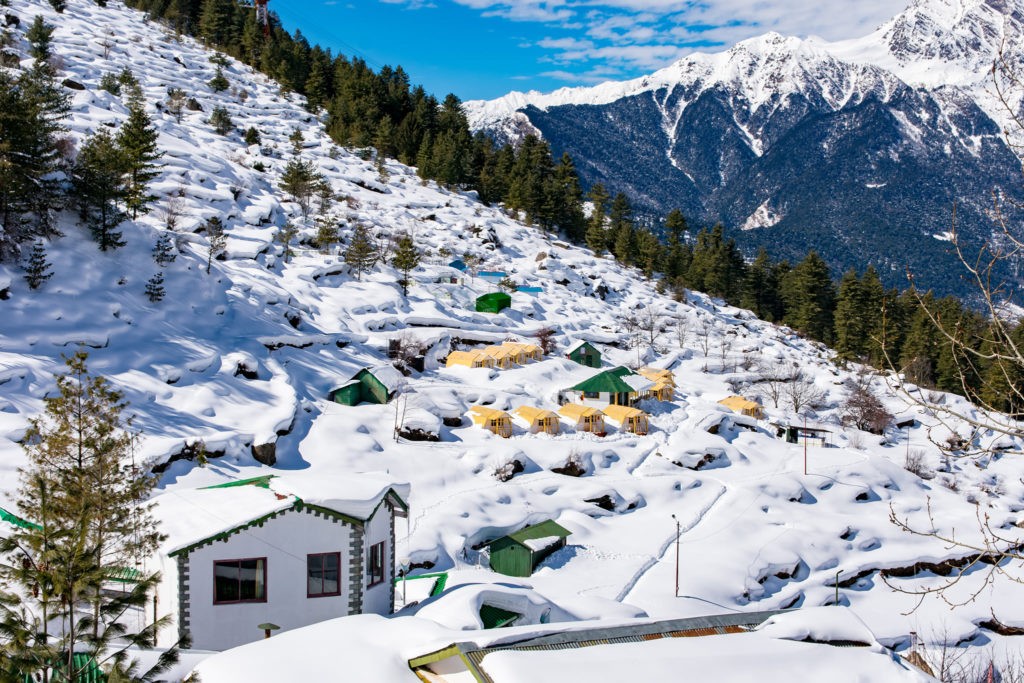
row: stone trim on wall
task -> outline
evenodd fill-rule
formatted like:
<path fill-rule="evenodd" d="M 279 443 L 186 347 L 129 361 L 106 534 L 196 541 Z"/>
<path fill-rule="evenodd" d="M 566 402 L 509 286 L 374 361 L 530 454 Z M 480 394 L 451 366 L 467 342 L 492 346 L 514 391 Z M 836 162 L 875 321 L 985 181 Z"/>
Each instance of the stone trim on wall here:
<path fill-rule="evenodd" d="M 365 582 L 364 571 L 365 537 L 365 527 L 359 526 L 352 529 L 349 548 L 349 593 L 348 614 L 361 614 L 363 605 L 363 587 Z"/>

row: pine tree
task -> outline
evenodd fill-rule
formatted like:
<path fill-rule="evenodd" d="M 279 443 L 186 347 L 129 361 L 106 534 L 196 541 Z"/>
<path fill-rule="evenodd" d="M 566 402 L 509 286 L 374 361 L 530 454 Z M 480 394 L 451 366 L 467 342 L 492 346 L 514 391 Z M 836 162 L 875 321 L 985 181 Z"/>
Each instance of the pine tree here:
<path fill-rule="evenodd" d="M 367 271 L 375 265 L 378 258 L 378 254 L 367 229 L 362 224 L 357 224 L 353 232 L 350 244 L 344 253 L 344 261 L 356 274 L 357 280 L 361 280 L 362 273 Z"/>
<path fill-rule="evenodd" d="M 24 673 L 35 674 L 62 658 L 64 680 L 85 680 L 74 658 L 76 652 L 124 663 L 128 648 L 153 648 L 158 630 L 169 623 L 166 617 L 135 631 L 124 615 L 129 609 L 144 614 L 161 576 L 157 573 L 143 573 L 127 592 L 113 593 L 101 589 L 112 572 L 135 565 L 156 551 L 161 537 L 146 500 L 158 480 L 133 462 L 136 438 L 123 396 L 103 378 L 89 374 L 86 353 L 81 351 L 66 360 L 67 373 L 57 376 L 57 394 L 44 398 L 45 413 L 31 421 L 23 445 L 29 464 L 20 471 L 20 484 L 16 496 L 18 511 L 27 523 L 15 527 L 1 539 L 0 585 L 17 587 L 18 598 L 4 592 L 0 604 L 10 605 L 13 599 L 22 601 L 19 610 L 2 610 L 2 630 L 19 634 L 19 638 L 0 642 L 0 661 L 19 663 Z M 174 662 L 177 653 L 174 647 L 163 660 Z"/>
<path fill-rule="evenodd" d="M 231 86 L 225 75 L 221 66 L 217 66 L 214 77 L 208 82 L 208 85 L 214 93 L 225 91 Z"/>
<path fill-rule="evenodd" d="M 205 226 L 205 230 L 208 242 L 208 251 L 206 267 L 206 272 L 208 275 L 211 271 L 213 259 L 223 252 L 226 245 L 227 237 L 224 231 L 223 223 L 219 217 L 213 216 L 206 221 Z"/>
<path fill-rule="evenodd" d="M 662 246 L 655 235 L 647 230 L 639 230 L 636 236 L 636 251 L 638 264 L 646 278 L 650 279 L 658 266 L 659 258 L 662 251 Z"/>
<path fill-rule="evenodd" d="M 261 144 L 261 137 L 259 131 L 254 127 L 249 127 L 244 134 L 244 143 L 249 146 Z"/>
<path fill-rule="evenodd" d="M 585 239 L 586 227 L 586 219 L 583 212 L 583 195 L 574 163 L 568 153 L 564 153 L 555 168 L 548 193 L 554 208 L 553 221 L 556 226 L 561 229 L 568 239 L 575 243 L 580 243 Z"/>
<path fill-rule="evenodd" d="M 66 0 L 49 0 L 50 4 L 57 13 L 62 13 L 66 7 Z"/>
<path fill-rule="evenodd" d="M 338 228 L 334 218 L 331 216 L 320 216 L 316 220 L 317 231 L 314 240 L 317 247 L 321 252 L 326 253 L 330 250 L 331 245 L 337 243 L 339 239 Z"/>
<path fill-rule="evenodd" d="M 148 206 L 156 197 L 148 193 L 147 186 L 158 174 L 156 161 L 161 156 L 157 144 L 158 133 L 144 107 L 144 100 L 139 93 L 130 97 L 128 105 L 129 113 L 128 118 L 118 131 L 116 142 L 120 150 L 125 177 L 124 198 L 125 207 L 134 221 L 140 213 L 148 213 Z"/>
<path fill-rule="evenodd" d="M 35 290 L 43 285 L 48 280 L 52 277 L 52 271 L 49 270 L 51 265 L 47 260 L 45 246 L 42 241 L 37 241 L 33 246 L 26 264 L 26 269 L 25 278 L 30 289 Z"/>
<path fill-rule="evenodd" d="M 420 259 L 420 253 L 414 243 L 412 236 L 408 233 L 402 233 L 397 240 L 397 246 L 392 260 L 392 264 L 401 274 L 401 278 L 399 282 L 403 292 L 403 296 L 407 296 L 409 284 L 409 273 L 419 265 Z"/>
<path fill-rule="evenodd" d="M 235 29 L 235 3 L 230 0 L 204 0 L 198 26 L 200 35 L 211 45 L 220 46 L 227 46 L 230 42 Z"/>
<path fill-rule="evenodd" d="M 84 143 L 79 153 L 72 175 L 72 182 L 79 204 L 80 216 L 89 228 L 102 251 L 118 248 L 125 245 L 121 232 L 115 229 L 126 217 L 119 204 L 125 197 L 123 162 L 120 149 L 106 130 L 100 130 Z"/>
<path fill-rule="evenodd" d="M 176 256 L 173 241 L 169 232 L 161 232 L 158 236 L 153 249 L 152 254 L 154 260 L 157 265 L 163 268 L 176 260 Z"/>
<path fill-rule="evenodd" d="M 687 223 L 685 217 L 679 209 L 674 209 L 666 216 L 665 223 L 665 229 L 669 236 L 674 236 L 678 241 L 682 241 L 683 235 L 688 229 Z"/>
<path fill-rule="evenodd" d="M 280 184 L 281 189 L 293 196 L 302 213 L 304 222 L 308 220 L 313 201 L 320 187 L 325 181 L 312 162 L 295 155 L 287 164 L 281 177 Z"/>
<path fill-rule="evenodd" d="M 36 15 L 32 23 L 26 31 L 25 36 L 30 45 L 29 54 L 38 62 L 47 62 L 51 57 L 51 47 L 52 37 L 55 27 L 46 23 L 41 15 Z"/>
<path fill-rule="evenodd" d="M 145 294 L 151 302 L 156 303 L 162 301 L 165 295 L 163 271 L 159 271 L 147 281 L 145 289 Z"/>
<path fill-rule="evenodd" d="M 288 222 L 277 233 L 275 237 L 276 241 L 282 244 L 283 248 L 283 256 L 285 263 L 289 262 L 294 253 L 291 248 L 291 244 L 298 233 L 298 229 L 292 223 Z"/>
<path fill-rule="evenodd" d="M 219 106 L 215 106 L 211 113 L 209 121 L 210 125 L 213 126 L 215 132 L 221 135 L 227 135 L 234 130 L 234 125 L 229 113 L 224 107 Z"/>
<path fill-rule="evenodd" d="M 597 183 L 590 190 L 588 198 L 592 205 L 592 212 L 588 224 L 585 236 L 586 244 L 596 255 L 600 255 L 605 251 L 607 238 L 605 225 L 607 208 L 610 197 L 601 183 Z"/>
<path fill-rule="evenodd" d="M 813 249 L 786 277 L 782 284 L 782 295 L 786 305 L 786 312 L 783 322 L 813 339 L 828 343 L 832 341 L 835 290 L 827 264 Z"/>

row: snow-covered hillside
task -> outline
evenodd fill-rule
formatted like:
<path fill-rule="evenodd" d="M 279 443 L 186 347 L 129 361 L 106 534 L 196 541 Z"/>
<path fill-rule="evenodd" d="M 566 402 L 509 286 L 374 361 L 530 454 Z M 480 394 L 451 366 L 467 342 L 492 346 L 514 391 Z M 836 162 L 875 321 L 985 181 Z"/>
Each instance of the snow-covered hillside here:
<path fill-rule="evenodd" d="M 332 475 L 380 470 L 412 485 L 410 516 L 397 530 L 399 556 L 451 573 L 450 585 L 487 584 L 498 592 L 532 588 L 525 600 L 550 602 L 566 618 L 673 617 L 832 604 L 840 578 L 839 601 L 854 608 L 883 644 L 906 648 L 912 630 L 930 642 L 1014 645 L 977 625 L 995 615 L 1003 622 L 1024 626 L 1015 609 L 1022 588 L 1003 580 L 986 587 L 983 569 L 972 571 L 960 588 L 984 590 L 976 601 L 955 610 L 936 598 L 913 610 L 917 600 L 888 586 L 879 573 L 893 570 L 897 589 L 933 585 L 934 574 L 912 568 L 966 554 L 928 537 L 910 537 L 890 522 L 890 513 L 924 526 L 930 500 L 938 529 L 972 537 L 981 510 L 996 528 L 1016 529 L 1024 494 L 1019 441 L 988 463 L 945 461 L 931 442 L 947 437 L 932 418 L 875 381 L 890 411 L 916 420 L 882 437 L 840 427 L 839 414 L 853 370 L 839 369 L 825 348 L 694 292 L 684 304 L 663 296 L 638 273 L 559 241 L 463 194 L 421 182 L 413 170 L 390 161 L 383 179 L 372 162 L 330 143 L 320 121 L 268 79 L 233 61 L 224 69 L 232 90 L 217 95 L 205 83 L 214 75 L 211 53 L 189 40 L 179 40 L 113 0 L 105 10 L 88 0 L 71 0 L 61 16 L 42 0 L 26 0 L 12 7 L 24 26 L 38 13 L 55 26 L 54 45 L 63 77 L 77 82 L 69 124 L 75 141 L 126 116 L 124 103 L 97 87 L 102 74 L 130 67 L 140 81 L 160 133 L 162 173 L 151 188 L 161 197 L 151 214 L 125 226 L 126 248 L 102 254 L 69 212 L 62 217 L 63 236 L 48 247 L 56 275 L 37 292 L 29 291 L 16 265 L 0 265 L 0 281 L 9 281 L 10 298 L 0 302 L 0 503 L 9 509 L 24 456 L 18 442 L 62 369 L 61 355 L 88 346 L 90 367 L 123 389 L 143 435 L 137 456 L 164 469 L 159 494 L 269 473 L 252 455 L 253 447 L 274 443 L 277 470 L 310 469 Z M 410 443 L 394 436 L 406 407 L 464 414 L 474 404 L 508 410 L 524 404 L 557 410 L 558 393 L 595 373 L 560 356 L 503 370 L 437 367 L 453 339 L 467 347 L 512 338 L 524 340 L 550 326 L 562 351 L 574 340 L 588 339 L 604 352 L 605 366 L 647 364 L 671 370 L 678 388 L 673 401 L 646 401 L 652 429 L 643 437 L 612 430 L 603 438 L 566 428 L 557 436 L 531 435 L 521 428 L 504 440 L 472 425 L 440 428 L 441 442 Z M 289 137 L 296 128 L 304 134 L 303 156 L 314 161 L 341 199 L 333 209 L 346 237 L 360 223 L 382 241 L 407 230 L 428 253 L 406 298 L 392 268 L 380 265 L 357 281 L 339 255 L 300 245 L 289 262 L 272 238 L 285 221 L 301 222 L 300 209 L 278 189 L 278 177 L 293 153 Z M 811 419 L 829 429 L 830 447 L 789 445 L 764 421 L 745 431 L 717 401 L 732 394 L 756 395 L 764 367 L 800 367 L 825 399 Z M 363 367 L 384 364 L 390 339 L 413 338 L 429 349 L 425 372 L 411 372 L 391 405 L 341 406 L 326 397 Z M 556 553 L 529 579 L 515 580 L 488 571 L 480 543 L 548 517 L 571 531 L 568 547 Z M 538 292 L 514 292 L 511 307 L 496 315 L 473 311 L 475 296 L 495 290 L 488 280 L 459 273 L 446 264 L 465 252 L 481 258 L 480 270 L 498 271 Z M 168 197 L 179 197 L 178 259 L 165 269 L 167 298 L 152 304 L 142 293 L 157 268 L 149 253 L 164 224 Z M 228 232 L 227 257 L 206 273 L 207 239 L 195 231 L 211 216 L 223 217 Z M 196 98 L 203 111 L 187 111 L 180 123 L 156 106 L 173 86 Z M 473 609 L 436 605 L 432 614 L 449 629 L 475 628 Z M 207 122 L 214 105 L 227 107 L 237 131 L 220 137 Z M 211 455 L 207 465 L 174 457 L 199 440 Z M 681 526 L 680 597 L 674 598 L 675 515 Z M 630 317 L 654 320 L 653 331 L 627 334 Z M 239 131 L 256 126 L 262 145 L 246 148 Z M 922 453 L 922 477 L 904 468 L 908 454 Z M 523 470 L 504 482 L 494 475 L 515 460 Z M 788 409 L 765 402 L 770 418 L 789 419 Z M 571 462 L 583 473 L 577 477 L 553 472 Z"/>

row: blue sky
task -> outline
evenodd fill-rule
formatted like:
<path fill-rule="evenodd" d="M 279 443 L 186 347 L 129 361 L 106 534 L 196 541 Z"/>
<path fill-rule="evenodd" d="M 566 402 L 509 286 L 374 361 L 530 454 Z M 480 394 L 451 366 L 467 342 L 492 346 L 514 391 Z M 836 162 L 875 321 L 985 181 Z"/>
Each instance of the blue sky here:
<path fill-rule="evenodd" d="M 384 64 L 404 66 L 413 81 L 440 97 L 452 91 L 463 99 L 496 98 L 512 90 L 551 90 L 568 85 L 589 85 L 608 80 L 624 80 L 652 72 L 693 51 L 719 51 L 742 39 L 773 30 L 786 35 L 817 35 L 833 40 L 864 35 L 910 4 L 907 0 L 734 0 L 271 0 L 269 5 L 291 31 L 298 27 L 309 40 L 347 55 L 357 54 L 377 69 Z"/>

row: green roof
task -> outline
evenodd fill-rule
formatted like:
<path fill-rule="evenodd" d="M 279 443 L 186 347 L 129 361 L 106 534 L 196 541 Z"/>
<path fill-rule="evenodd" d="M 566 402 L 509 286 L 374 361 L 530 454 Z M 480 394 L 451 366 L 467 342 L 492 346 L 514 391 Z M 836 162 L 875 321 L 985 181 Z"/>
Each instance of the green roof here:
<path fill-rule="evenodd" d="M 563 538 L 568 536 L 572 533 L 552 520 L 547 520 L 537 524 L 525 527 L 518 531 L 508 534 L 509 538 L 521 544 L 528 540 L 544 538 L 557 536 Z"/>
<path fill-rule="evenodd" d="M 628 393 L 633 392 L 636 390 L 621 379 L 621 375 L 616 375 L 617 368 L 613 370 L 604 371 L 572 387 L 572 390 L 584 392 L 606 393 Z M 625 374 L 631 374 L 628 370 Z"/>
<path fill-rule="evenodd" d="M 444 592 L 448 578 L 448 572 L 437 572 L 404 577 L 397 576 L 392 580 L 396 586 L 405 581 L 432 579 L 434 583 L 429 594 L 430 598 L 436 596 Z"/>
<path fill-rule="evenodd" d="M 606 371 L 620 378 L 629 375 L 637 374 L 625 366 L 619 366 Z"/>
<path fill-rule="evenodd" d="M 122 583 L 137 583 L 142 575 L 141 571 L 132 567 L 122 567 L 111 567 L 107 569 L 106 576 L 106 580 Z"/>
<path fill-rule="evenodd" d="M 489 629 L 500 628 L 511 625 L 523 615 L 510 611 L 485 603 L 480 608 L 479 613 L 484 629 Z"/>
<path fill-rule="evenodd" d="M 21 528 L 38 530 L 42 528 L 40 526 L 17 516 L 3 508 L 0 508 L 0 520 Z"/>
<path fill-rule="evenodd" d="M 264 475 L 247 479 L 232 481 L 202 488 L 205 489 L 220 489 L 251 485 L 260 488 L 269 489 L 269 481 L 277 475 Z"/>
<path fill-rule="evenodd" d="M 72 658 L 72 665 L 75 672 L 74 683 L 105 683 L 107 678 L 100 668 L 93 656 L 87 653 L 75 653 Z M 50 683 L 67 683 L 66 668 L 66 655 L 55 666 L 51 667 L 49 679 Z M 23 678 L 24 683 L 34 683 L 37 679 L 32 675 L 24 673 Z"/>

